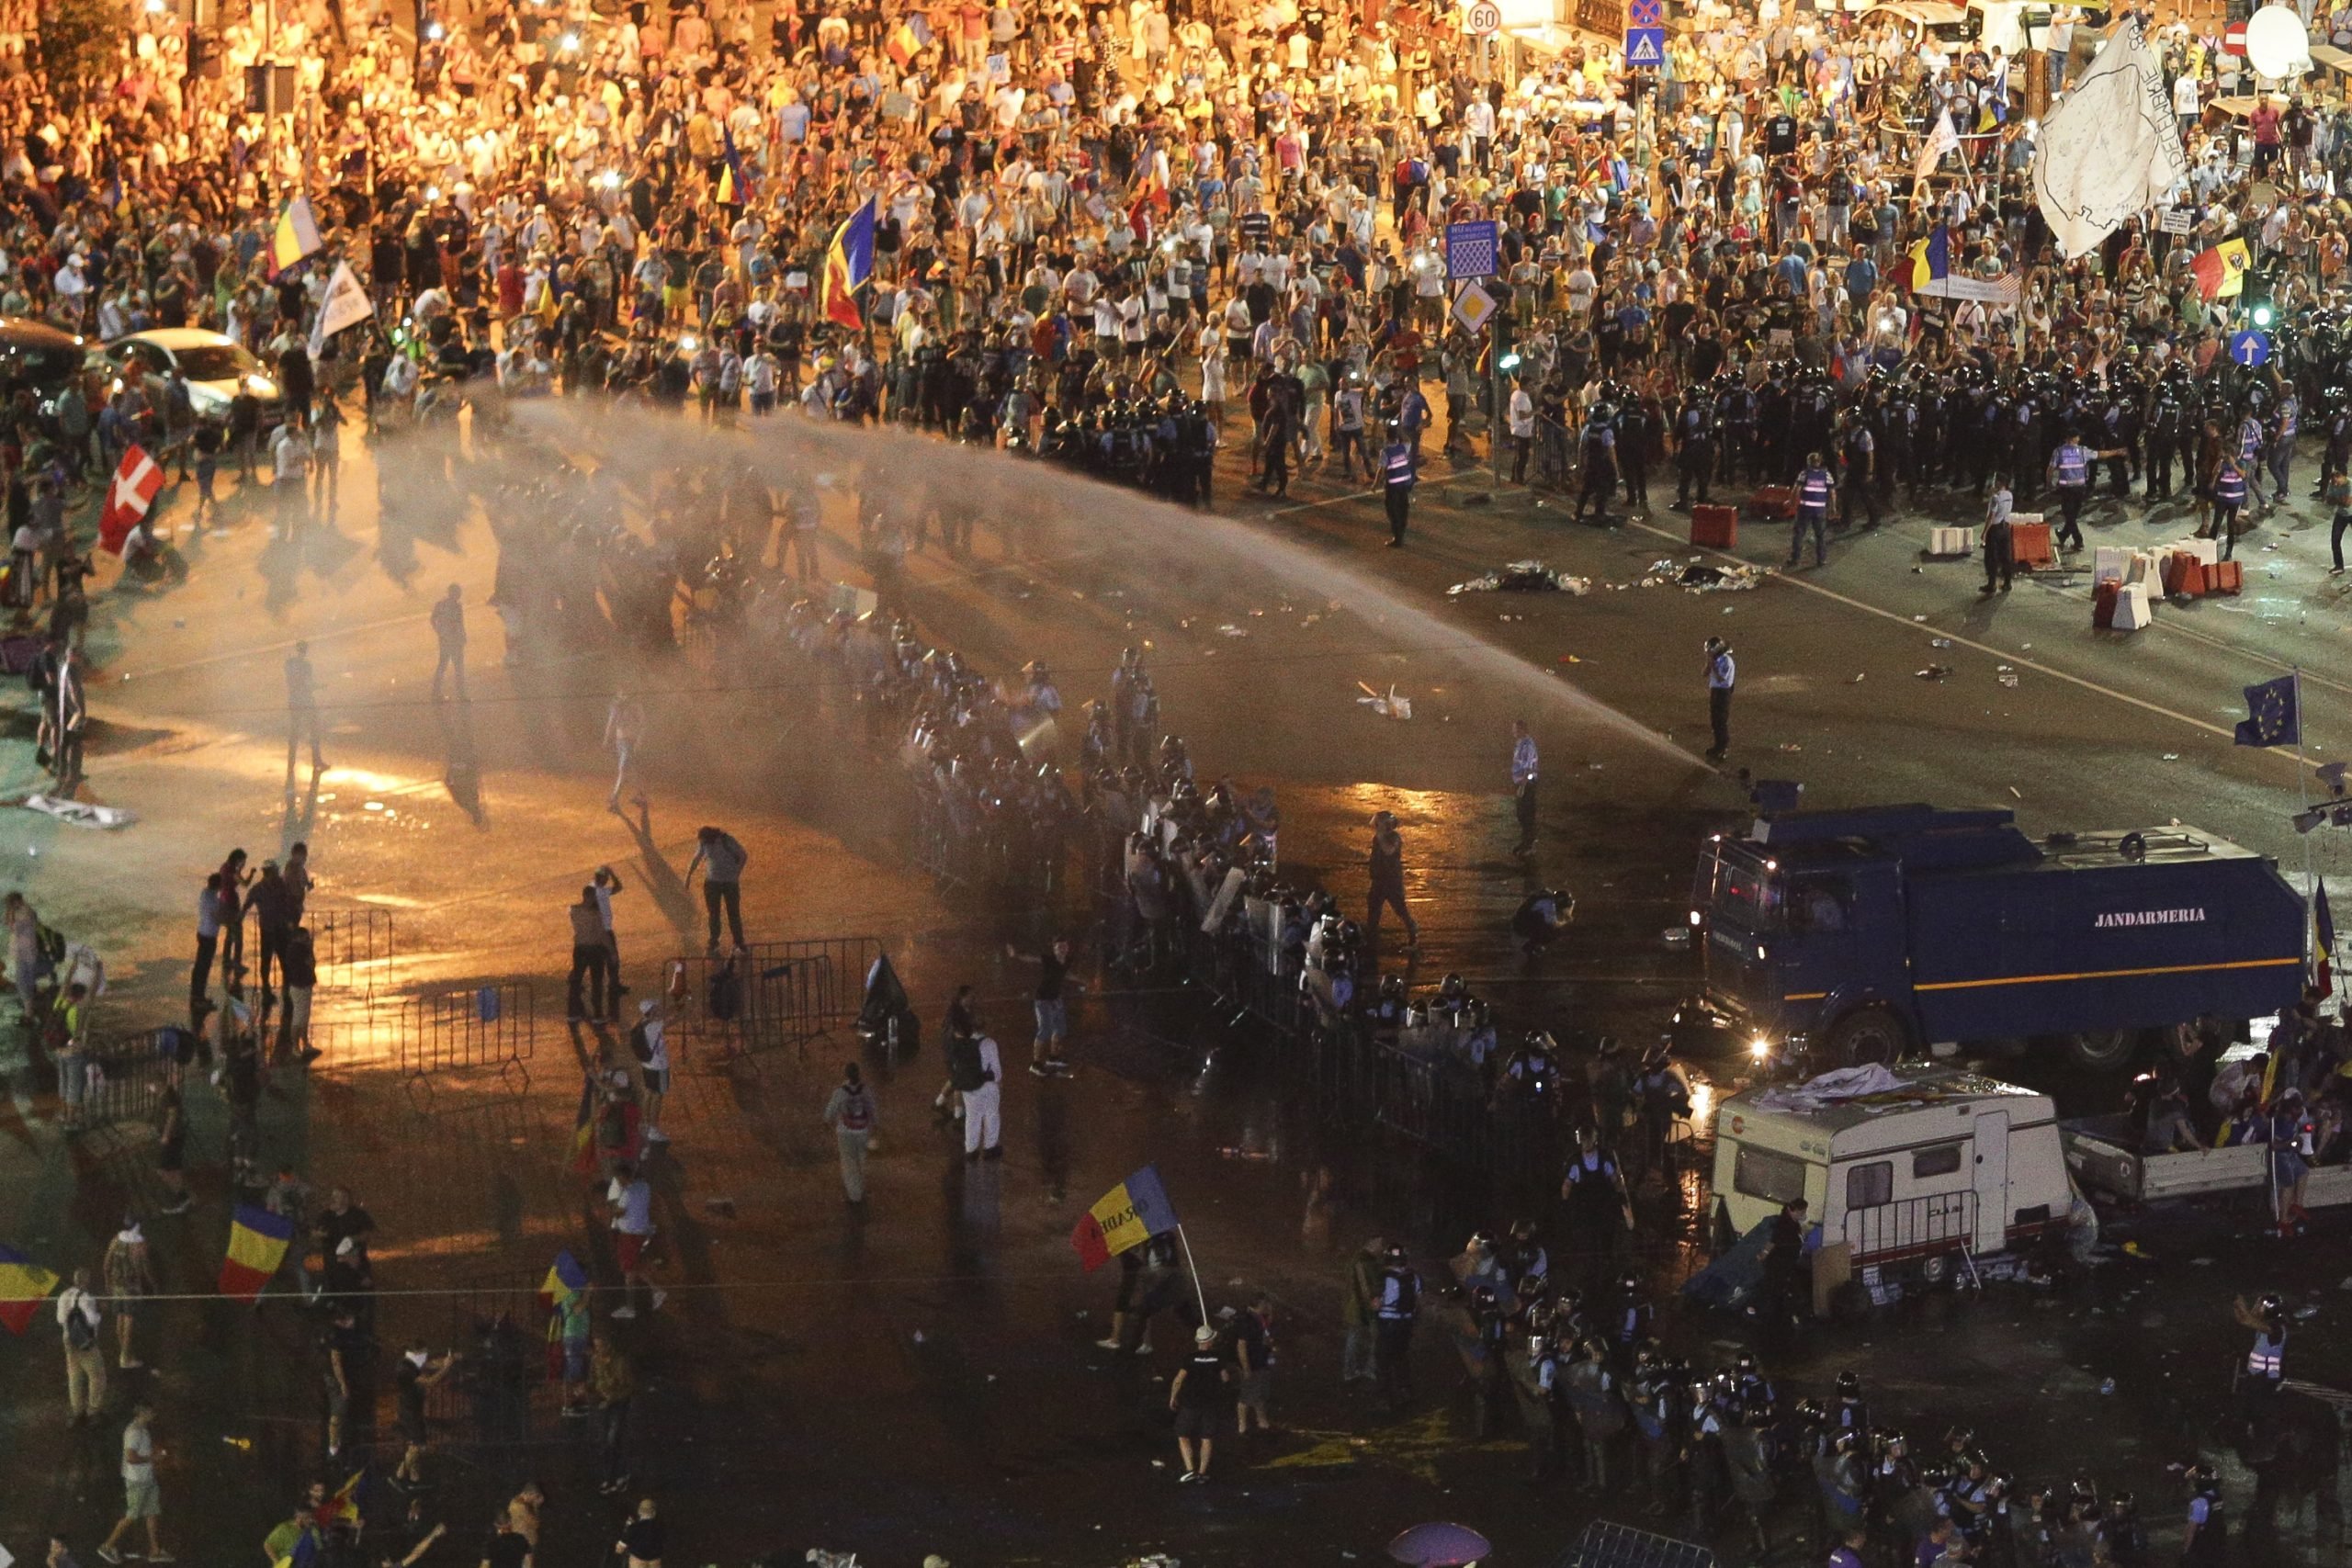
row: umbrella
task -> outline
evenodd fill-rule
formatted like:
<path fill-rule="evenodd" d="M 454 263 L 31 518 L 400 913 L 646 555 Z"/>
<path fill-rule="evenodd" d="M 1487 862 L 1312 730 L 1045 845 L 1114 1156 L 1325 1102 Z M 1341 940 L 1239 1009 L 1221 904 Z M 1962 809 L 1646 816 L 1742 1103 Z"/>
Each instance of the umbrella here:
<path fill-rule="evenodd" d="M 1489 1540 L 1474 1529 L 1458 1524 L 1433 1522 L 1411 1527 L 1390 1541 L 1387 1554 L 1395 1561 L 1417 1568 L 1464 1568 L 1484 1559 L 1492 1551 Z"/>

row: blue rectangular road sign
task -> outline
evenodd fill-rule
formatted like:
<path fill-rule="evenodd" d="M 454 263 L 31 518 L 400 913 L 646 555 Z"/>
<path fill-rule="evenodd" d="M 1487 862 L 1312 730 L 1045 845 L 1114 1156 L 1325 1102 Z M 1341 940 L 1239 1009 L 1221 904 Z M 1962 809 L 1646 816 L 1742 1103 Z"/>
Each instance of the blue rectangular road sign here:
<path fill-rule="evenodd" d="M 1445 250 L 1448 279 L 1453 282 L 1495 276 L 1498 271 L 1498 224 L 1493 220 L 1476 221 L 1450 223 L 1445 228 Z"/>
<path fill-rule="evenodd" d="M 1624 46 L 1625 62 L 1629 67 L 1656 69 L 1662 66 L 1665 49 L 1665 29 L 1661 27 L 1628 27 Z"/>

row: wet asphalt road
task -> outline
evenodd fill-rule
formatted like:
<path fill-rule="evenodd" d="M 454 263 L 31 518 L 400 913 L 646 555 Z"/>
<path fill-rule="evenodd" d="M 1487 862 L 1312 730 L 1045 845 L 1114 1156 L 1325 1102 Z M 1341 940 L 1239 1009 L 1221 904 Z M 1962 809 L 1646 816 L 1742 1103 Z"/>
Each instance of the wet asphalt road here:
<path fill-rule="evenodd" d="M 2306 660 L 2310 756 L 2326 757 L 2340 704 L 2326 646 L 2346 626 L 2304 524 L 2248 538 L 2249 596 L 2172 611 L 2135 639 L 2092 633 L 2079 581 L 1977 602 L 1973 565 L 1920 562 L 1921 520 L 1836 546 L 1829 569 L 1735 595 L 1627 586 L 1675 546 L 1647 525 L 1583 531 L 1468 474 L 1426 487 L 1411 548 L 1380 551 L 1376 498 L 1235 501 L 1236 526 L 918 446 L 778 433 L 787 457 L 836 474 L 831 562 L 850 571 L 851 494 L 916 473 L 983 508 L 974 557 L 914 559 L 907 598 L 926 631 L 994 671 L 1046 657 L 1072 704 L 1100 694 L 1121 646 L 1148 646 L 1169 717 L 1205 772 L 1281 791 L 1286 863 L 1358 903 L 1364 819 L 1385 805 L 1405 820 L 1412 896 L 1427 924 L 1416 981 L 1459 969 L 1519 1026 L 1647 1032 L 1689 977 L 1657 934 L 1677 918 L 1692 843 L 1741 807 L 1737 786 L 1703 767 L 1699 641 L 1724 632 L 1743 660 L 1733 764 L 1806 781 L 1809 801 L 2012 802 L 2030 829 L 2188 821 L 2292 853 L 2293 763 L 2229 746 L 2239 685 Z M 1513 1434 L 1471 1445 L 1440 1335 L 1424 1334 L 1419 1414 L 1388 1423 L 1334 1387 L 1338 1258 L 1373 1229 L 1408 1237 L 1430 1268 L 1471 1229 L 1511 1218 L 1472 1175 L 1315 1116 L 1265 1039 L 1113 983 L 1077 1009 L 1078 1079 L 1009 1089 L 1006 1160 L 967 1168 L 926 1123 L 933 1060 L 889 1077 L 870 1215 L 843 1213 L 817 1114 L 840 1043 L 722 1068 L 688 1052 L 658 1174 L 673 1305 L 628 1331 L 648 1369 L 637 1469 L 665 1497 L 684 1559 L 718 1562 L 819 1543 L 888 1561 L 1107 1562 L 1155 1549 L 1194 1562 L 1345 1561 L 1420 1517 L 1457 1517 L 1488 1530 L 1511 1562 L 1546 1560 L 1593 1511 L 1594 1500 L 1524 1484 Z M 878 934 L 932 1020 L 954 982 L 972 979 L 1012 1059 L 1023 1038 L 1021 972 L 991 956 L 1000 938 L 1042 933 L 931 889 L 804 694 L 688 660 L 621 668 L 592 657 L 499 671 L 497 633 L 477 606 L 472 702 L 434 706 L 424 609 L 446 580 L 488 591 L 483 510 L 511 503 L 512 454 L 347 457 L 338 532 L 272 547 L 252 516 L 197 542 L 191 583 L 99 618 L 94 795 L 142 815 L 125 835 L 82 834 L 11 812 L 0 845 L 52 924 L 104 932 L 119 988 L 107 1024 L 158 1021 L 196 886 L 227 844 L 314 843 L 327 906 L 391 910 L 400 956 L 369 978 L 384 992 L 532 976 L 542 998 L 526 1085 L 461 1074 L 423 1093 L 361 1027 L 357 996 L 321 998 L 345 1047 L 269 1102 L 266 1135 L 322 1181 L 350 1179 L 383 1224 L 387 1331 L 456 1341 L 476 1307 L 525 1296 L 559 1245 L 602 1257 L 588 1194 L 563 1168 L 580 1062 L 612 1044 L 554 1024 L 563 905 L 597 863 L 623 872 L 623 951 L 646 957 L 697 946 L 698 902 L 678 884 L 696 821 L 724 820 L 753 849 L 751 921 L 764 935 Z M 2298 1342 L 2298 1375 L 2352 1388 L 2326 1331 L 2341 1303 L 2337 1235 L 2285 1247 L 2202 1218 L 2145 1225 L 2147 1255 L 2061 1289 L 1941 1295 L 1765 1349 L 1788 1383 L 1816 1393 L 1847 1364 L 1915 1435 L 1968 1423 L 2021 1475 L 2088 1466 L 2170 1520 L 2167 1475 L 2222 1379 L 2229 1293 L 2277 1285 L 2321 1309 Z M 1064 1237 L 1081 1206 L 1145 1159 L 1159 1161 L 1216 1299 L 1264 1283 L 1283 1301 L 1283 1436 L 1226 1453 L 1212 1489 L 1177 1488 L 1150 1378 L 1095 1353 L 1110 1285 L 1079 1273 Z M 167 1535 L 185 1562 L 247 1552 L 321 1461 L 310 1329 L 289 1308 L 166 1303 L 146 1355 L 165 1411 Z M 140 1131 L 64 1144 L 20 1073 L 0 1143 L 0 1236 L 45 1259 L 91 1261 L 123 1208 L 155 1201 Z M 7 1388 L 0 1538 L 21 1559 L 54 1527 L 85 1551 L 111 1517 L 109 1439 L 65 1432 L 53 1343 L 42 1331 L 0 1348 Z M 520 1445 L 458 1445 L 423 1515 L 452 1522 L 456 1562 L 489 1499 L 526 1472 L 554 1492 L 547 1550 L 593 1556 L 606 1525 L 583 1435 L 543 1409 Z M 1534 972 L 1499 937 L 1530 874 L 1509 856 L 1508 720 L 1527 715 L 1545 752 L 1544 840 L 1532 874 L 1578 892 L 1578 941 Z M 151 1222 L 170 1291 L 204 1292 L 226 1228 L 218 1097 L 196 1094 L 197 1213 Z M 616 681 L 649 694 L 654 809 L 639 826 L 604 813 L 599 730 Z M 277 662 L 307 635 L 330 703 L 329 773 L 282 795 Z M 1644 1196 L 1642 1260 L 1663 1287 L 1689 1269 L 1695 1190 Z M 1445 586 L 1531 554 L 1596 580 L 1583 596 L 1443 595 Z M 1747 1341 L 1736 1324 L 1669 1314 L 1670 1338 L 1704 1362 Z M 640 461 L 620 435 L 548 428 L 562 450 Z M 1402 724 L 1355 703 L 1358 681 L 1414 698 Z M 1329 1168 L 1336 1209 L 1307 1224 L 1302 1180 Z M 2116 520 L 2106 538 L 2165 538 L 2185 529 Z M 2070 1107 L 2097 1110 L 2106 1088 L 2058 1078 Z M 12 791 L 30 772 L 21 740 L 0 750 Z M 479 767 L 480 789 L 448 787 L 453 754 Z M 1779 538 L 1750 530 L 1740 554 L 1768 559 Z M 668 433 L 676 462 L 715 460 Z"/>

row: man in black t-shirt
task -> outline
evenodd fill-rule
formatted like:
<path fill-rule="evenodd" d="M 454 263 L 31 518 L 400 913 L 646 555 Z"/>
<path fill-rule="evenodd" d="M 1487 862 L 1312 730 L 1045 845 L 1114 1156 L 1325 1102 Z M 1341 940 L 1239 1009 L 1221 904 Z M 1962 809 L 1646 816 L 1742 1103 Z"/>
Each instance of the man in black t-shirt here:
<path fill-rule="evenodd" d="M 513 1522 L 507 1510 L 503 1506 L 493 1517 L 492 1533 L 484 1548 L 481 1568 L 530 1568 L 533 1555 L 530 1542 L 513 1528 Z"/>
<path fill-rule="evenodd" d="M 1069 940 L 1056 937 L 1041 954 L 1023 955 L 1008 943 L 1006 956 L 1035 964 L 1040 974 L 1033 998 L 1035 1031 L 1030 1071 L 1034 1077 L 1066 1076 L 1071 1069 L 1062 1055 L 1062 1043 L 1067 1032 L 1066 987 L 1083 987 L 1067 977 L 1072 951 Z"/>

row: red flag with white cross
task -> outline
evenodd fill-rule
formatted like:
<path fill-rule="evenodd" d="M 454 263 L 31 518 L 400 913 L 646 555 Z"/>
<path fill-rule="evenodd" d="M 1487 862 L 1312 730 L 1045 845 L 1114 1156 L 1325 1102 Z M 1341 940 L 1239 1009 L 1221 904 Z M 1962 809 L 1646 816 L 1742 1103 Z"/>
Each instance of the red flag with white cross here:
<path fill-rule="evenodd" d="M 165 479 L 161 467 L 140 446 L 133 445 L 127 450 L 108 489 L 100 520 L 99 541 L 102 548 L 120 556 L 128 535 L 147 516 Z"/>

